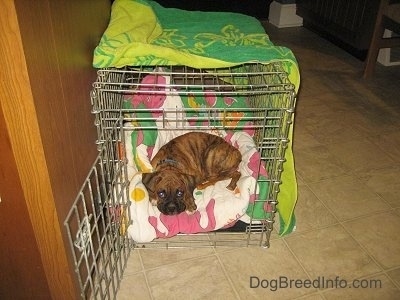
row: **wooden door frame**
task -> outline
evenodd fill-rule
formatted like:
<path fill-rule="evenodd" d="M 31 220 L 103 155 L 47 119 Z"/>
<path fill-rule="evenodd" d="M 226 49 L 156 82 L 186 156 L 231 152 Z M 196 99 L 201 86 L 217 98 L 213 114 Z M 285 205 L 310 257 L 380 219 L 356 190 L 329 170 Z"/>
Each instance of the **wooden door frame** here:
<path fill-rule="evenodd" d="M 1 51 L 0 62 L 2 69 L 0 73 L 0 93 L 1 103 L 6 128 L 15 163 L 28 213 L 50 292 L 52 299 L 72 299 L 76 297 L 76 291 L 71 273 L 59 223 L 49 176 L 31 89 L 17 17 L 14 1 L 0 0 L 0 47 Z M 10 201 L 3 195 L 2 202 Z M 9 258 L 11 265 L 13 258 Z M 24 270 L 28 272 L 33 270 Z"/>

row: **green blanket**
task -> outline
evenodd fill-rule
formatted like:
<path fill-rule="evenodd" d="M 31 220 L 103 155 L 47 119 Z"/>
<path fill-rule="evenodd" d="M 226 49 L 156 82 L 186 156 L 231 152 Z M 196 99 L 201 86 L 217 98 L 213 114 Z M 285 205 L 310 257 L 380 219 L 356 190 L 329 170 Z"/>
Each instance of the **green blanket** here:
<path fill-rule="evenodd" d="M 144 0 L 116 0 L 113 5 L 110 22 L 94 52 L 93 66 L 97 68 L 137 66 L 183 65 L 195 68 L 218 68 L 235 66 L 245 63 L 257 62 L 265 64 L 279 62 L 288 75 L 289 80 L 295 85 L 297 91 L 299 87 L 300 79 L 297 62 L 291 50 L 284 47 L 276 46 L 272 43 L 259 22 L 254 18 L 240 14 L 232 13 L 202 12 L 193 12 L 170 8 L 164 8 L 154 1 Z M 286 152 L 281 190 L 278 196 L 279 203 L 278 207 L 281 223 L 280 234 L 286 234 L 292 231 L 295 223 L 294 214 L 294 209 L 297 199 L 297 188 L 291 142 Z M 291 130 L 289 138 L 293 135 Z"/>
<path fill-rule="evenodd" d="M 154 1 L 144 0 L 116 0 L 113 5 L 110 23 L 94 53 L 94 64 L 96 68 L 132 66 L 177 65 L 183 65 L 195 68 L 211 68 L 228 67 L 249 62 L 282 62 L 289 76 L 290 81 L 298 87 L 299 81 L 299 74 L 296 60 L 291 50 L 285 47 L 275 46 L 269 39 L 259 21 L 254 18 L 245 15 L 234 13 L 228 13 L 189 11 L 171 8 L 164 8 Z"/>

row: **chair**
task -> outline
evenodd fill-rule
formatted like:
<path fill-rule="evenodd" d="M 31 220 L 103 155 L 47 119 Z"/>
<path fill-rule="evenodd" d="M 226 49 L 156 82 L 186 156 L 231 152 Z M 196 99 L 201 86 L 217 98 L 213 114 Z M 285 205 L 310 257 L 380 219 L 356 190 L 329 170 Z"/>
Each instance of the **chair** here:
<path fill-rule="evenodd" d="M 387 48 L 400 47 L 400 37 L 383 38 L 383 36 L 385 29 L 398 33 L 400 33 L 400 1 L 396 0 L 381 0 L 377 16 L 372 38 L 369 49 L 365 64 L 365 67 L 363 75 L 364 78 L 369 78 L 373 73 L 377 59 L 378 53 L 381 48 Z"/>

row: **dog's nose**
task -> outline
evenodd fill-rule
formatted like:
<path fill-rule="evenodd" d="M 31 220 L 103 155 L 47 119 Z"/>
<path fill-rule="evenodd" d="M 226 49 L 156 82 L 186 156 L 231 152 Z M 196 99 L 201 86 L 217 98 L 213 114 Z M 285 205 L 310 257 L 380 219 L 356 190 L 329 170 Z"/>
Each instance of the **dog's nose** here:
<path fill-rule="evenodd" d="M 171 202 L 172 203 L 168 203 L 166 206 L 166 210 L 169 214 L 173 214 L 177 212 L 177 208 L 175 204 Z"/>

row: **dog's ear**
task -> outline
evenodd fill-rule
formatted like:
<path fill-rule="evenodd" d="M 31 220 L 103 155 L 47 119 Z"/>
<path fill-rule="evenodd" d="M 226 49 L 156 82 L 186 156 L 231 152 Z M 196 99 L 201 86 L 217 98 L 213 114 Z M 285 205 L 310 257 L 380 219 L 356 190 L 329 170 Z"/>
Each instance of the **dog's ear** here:
<path fill-rule="evenodd" d="M 142 176 L 142 182 L 145 186 L 149 194 L 150 198 L 151 198 L 155 199 L 155 187 L 154 189 L 155 184 L 161 180 L 161 176 L 157 176 L 159 175 L 158 172 L 154 172 L 152 173 L 143 173 Z"/>
<path fill-rule="evenodd" d="M 186 178 L 186 180 L 184 180 L 184 181 L 186 185 L 186 189 L 187 191 L 191 191 L 193 194 L 193 192 L 196 187 L 196 180 L 195 176 L 186 174 L 184 174 Z"/>

